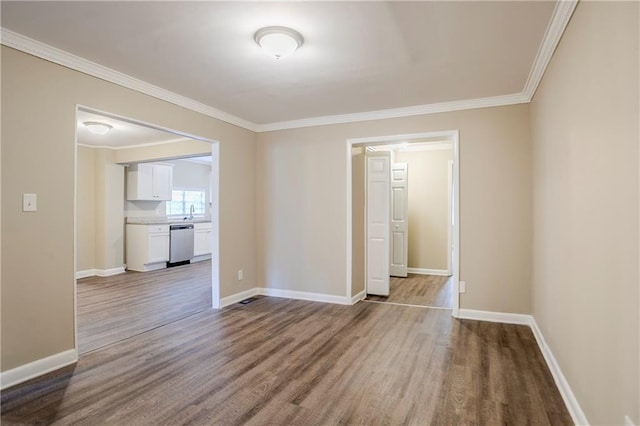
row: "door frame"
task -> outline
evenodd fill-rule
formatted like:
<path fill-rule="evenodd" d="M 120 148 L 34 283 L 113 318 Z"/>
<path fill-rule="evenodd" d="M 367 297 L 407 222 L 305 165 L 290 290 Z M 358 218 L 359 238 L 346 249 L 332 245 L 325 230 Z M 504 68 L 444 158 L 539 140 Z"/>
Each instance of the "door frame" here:
<path fill-rule="evenodd" d="M 82 111 L 100 115 L 137 125 L 173 134 L 177 136 L 204 142 L 211 144 L 212 164 L 211 183 L 211 224 L 212 228 L 211 239 L 212 251 L 211 255 L 212 277 L 211 287 L 212 295 L 212 309 L 220 309 L 220 280 L 219 267 L 220 263 L 219 240 L 219 213 L 220 209 L 219 202 L 220 156 L 219 141 L 168 128 L 82 105 L 76 103 L 74 118 L 77 122 L 77 112 Z M 73 266 L 74 276 L 74 299 L 73 303 L 74 321 L 74 338 L 75 350 L 78 350 L 77 298 L 77 280 L 75 276 L 77 269 L 77 233 L 77 196 L 78 140 L 77 123 L 74 123 L 74 175 L 73 238 L 74 244 L 73 248 L 74 262 Z"/>
<path fill-rule="evenodd" d="M 346 140 L 346 251 L 347 258 L 346 271 L 346 296 L 354 303 L 366 296 L 366 269 L 365 273 L 365 292 L 352 297 L 353 244 L 352 237 L 352 222 L 353 218 L 352 193 L 353 189 L 352 176 L 352 147 L 365 146 L 404 144 L 431 142 L 445 142 L 451 144 L 453 152 L 453 195 L 452 199 L 453 209 L 453 234 L 451 238 L 452 256 L 451 262 L 454 297 L 454 306 L 451 313 L 455 318 L 459 317 L 460 303 L 459 283 L 460 279 L 460 266 L 459 262 L 460 256 L 460 186 L 459 133 L 458 129 L 443 131 L 369 137 L 351 138 Z M 365 255 L 365 269 L 366 267 L 366 253 Z"/>

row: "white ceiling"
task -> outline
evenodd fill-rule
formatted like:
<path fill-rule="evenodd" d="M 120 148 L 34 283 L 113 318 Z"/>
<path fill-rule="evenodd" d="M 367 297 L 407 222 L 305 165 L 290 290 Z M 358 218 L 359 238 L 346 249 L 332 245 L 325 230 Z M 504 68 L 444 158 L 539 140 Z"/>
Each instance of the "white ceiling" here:
<path fill-rule="evenodd" d="M 2 27 L 244 119 L 259 124 L 515 94 L 523 92 L 554 10 L 555 2 L 541 1 L 462 2 L 456 1 L 388 2 L 59 2 L 1 1 Z M 253 35 L 258 28 L 272 25 L 289 26 L 302 33 L 306 43 L 293 55 L 278 61 L 264 54 L 254 42 Z"/>
<path fill-rule="evenodd" d="M 129 122 L 80 110 L 77 113 L 77 143 L 84 145 L 98 147 L 118 148 L 161 143 L 186 140 L 186 138 L 178 137 L 177 135 L 144 126 L 133 124 Z M 92 121 L 105 123 L 111 125 L 112 129 L 106 135 L 99 135 L 91 133 L 83 123 L 87 121 Z"/>

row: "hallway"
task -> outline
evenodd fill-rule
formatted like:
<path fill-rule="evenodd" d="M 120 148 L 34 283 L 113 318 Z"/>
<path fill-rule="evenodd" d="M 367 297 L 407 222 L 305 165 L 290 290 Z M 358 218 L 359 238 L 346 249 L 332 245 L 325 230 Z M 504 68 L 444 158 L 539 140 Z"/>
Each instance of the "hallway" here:
<path fill-rule="evenodd" d="M 366 301 L 391 303 L 421 306 L 453 309 L 454 305 L 454 294 L 452 281 L 451 277 L 443 276 L 428 275 L 408 274 L 408 278 L 390 277 L 390 293 L 388 297 L 371 295 L 367 295 Z"/>

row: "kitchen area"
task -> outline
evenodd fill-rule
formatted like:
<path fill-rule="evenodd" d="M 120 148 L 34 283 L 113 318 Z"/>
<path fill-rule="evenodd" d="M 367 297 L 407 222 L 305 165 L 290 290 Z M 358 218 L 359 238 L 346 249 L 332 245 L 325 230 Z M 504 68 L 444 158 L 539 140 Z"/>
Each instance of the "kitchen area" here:
<path fill-rule="evenodd" d="M 180 264 L 200 262 L 211 258 L 212 180 L 212 147 L 210 143 L 178 136 L 168 132 L 85 111 L 78 111 L 77 144 L 77 180 L 76 197 L 77 233 L 76 278 L 95 276 L 107 277 L 129 271 L 147 272 Z M 93 133 L 92 128 L 98 125 L 104 126 L 105 133 Z M 174 226 L 174 239 L 171 231 Z"/>
<path fill-rule="evenodd" d="M 76 247 L 77 345 L 81 354 L 121 341 L 135 335 L 204 311 L 212 307 L 213 237 L 212 217 L 217 217 L 216 196 L 214 192 L 214 162 L 212 144 L 128 121 L 78 109 L 76 160 Z M 106 133 L 92 133 L 89 127 L 101 125 Z"/>
<path fill-rule="evenodd" d="M 143 272 L 188 264 L 211 259 L 211 205 L 210 180 L 211 168 L 210 157 L 198 157 L 191 159 L 174 160 L 170 162 L 132 164 L 127 167 L 125 215 L 126 220 L 125 237 L 126 244 L 125 253 L 127 270 Z"/>

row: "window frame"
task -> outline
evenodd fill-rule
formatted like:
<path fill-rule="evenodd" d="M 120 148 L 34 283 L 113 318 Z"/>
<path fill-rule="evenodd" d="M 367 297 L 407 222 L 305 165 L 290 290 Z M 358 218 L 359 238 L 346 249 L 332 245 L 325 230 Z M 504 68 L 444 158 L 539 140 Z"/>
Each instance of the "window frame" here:
<path fill-rule="evenodd" d="M 165 202 L 165 215 L 170 218 L 181 218 L 188 217 L 190 214 L 188 210 L 184 211 L 188 207 L 186 201 L 183 201 L 183 213 L 169 213 L 168 211 L 172 204 L 173 200 L 174 192 L 178 192 L 182 193 L 183 200 L 186 192 L 195 192 L 202 193 L 203 197 L 202 206 L 203 209 L 201 213 L 195 211 L 193 217 L 197 217 L 199 218 L 206 217 L 207 205 L 207 188 L 184 188 L 182 187 L 178 188 L 174 187 L 171 192 L 172 196 L 172 199 Z"/>

